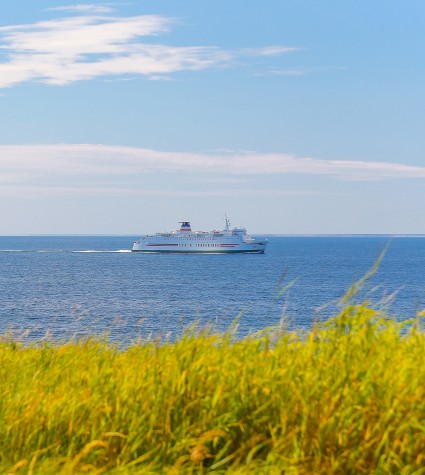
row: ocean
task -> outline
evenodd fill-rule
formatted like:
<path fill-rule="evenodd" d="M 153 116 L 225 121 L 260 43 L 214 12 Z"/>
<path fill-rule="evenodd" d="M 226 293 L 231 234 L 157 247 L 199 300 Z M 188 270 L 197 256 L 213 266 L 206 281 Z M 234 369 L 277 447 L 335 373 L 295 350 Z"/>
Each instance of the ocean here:
<path fill-rule="evenodd" d="M 210 325 L 214 330 L 224 331 L 237 321 L 238 334 L 242 336 L 281 323 L 291 329 L 308 330 L 314 321 L 327 319 L 338 312 L 340 300 L 351 286 L 371 269 L 378 256 L 387 249 L 377 272 L 357 297 L 358 301 L 366 299 L 376 306 L 385 308 L 398 319 L 408 319 L 425 308 L 425 236 L 267 236 L 269 243 L 265 255 L 239 254 L 235 255 L 147 254 L 129 252 L 137 236 L 9 236 L 0 238 L 0 334 L 24 335 L 30 342 L 48 338 L 58 341 L 94 335 L 106 335 L 114 343 L 127 344 L 140 338 L 177 338 L 191 325 Z M 279 291 L 290 283 L 285 293 Z"/>

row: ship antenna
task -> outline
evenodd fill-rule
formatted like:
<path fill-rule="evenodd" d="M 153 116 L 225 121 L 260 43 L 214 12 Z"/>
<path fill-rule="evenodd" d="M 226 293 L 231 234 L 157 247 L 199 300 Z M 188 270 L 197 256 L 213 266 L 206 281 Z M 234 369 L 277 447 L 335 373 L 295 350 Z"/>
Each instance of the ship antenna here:
<path fill-rule="evenodd" d="M 226 222 L 225 230 L 228 231 L 229 231 L 230 227 L 230 222 L 227 216 L 227 213 L 225 213 L 225 224 Z"/>

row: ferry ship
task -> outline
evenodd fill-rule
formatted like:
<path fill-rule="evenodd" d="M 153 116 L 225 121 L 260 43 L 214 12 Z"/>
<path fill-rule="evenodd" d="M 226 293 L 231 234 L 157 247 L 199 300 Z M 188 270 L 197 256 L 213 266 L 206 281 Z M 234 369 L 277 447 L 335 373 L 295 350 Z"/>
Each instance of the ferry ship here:
<path fill-rule="evenodd" d="M 214 231 L 207 232 L 199 231 L 192 231 L 191 226 L 189 221 L 180 222 L 181 225 L 179 230 L 166 233 L 157 233 L 153 235 L 148 235 L 135 242 L 132 249 L 133 252 L 156 253 L 206 253 L 210 254 L 233 253 L 252 253 L 263 254 L 267 245 L 267 240 L 258 241 L 248 235 L 245 228 L 236 228 L 231 229 L 230 223 L 226 215 L 225 222 L 225 229 L 221 231 Z"/>

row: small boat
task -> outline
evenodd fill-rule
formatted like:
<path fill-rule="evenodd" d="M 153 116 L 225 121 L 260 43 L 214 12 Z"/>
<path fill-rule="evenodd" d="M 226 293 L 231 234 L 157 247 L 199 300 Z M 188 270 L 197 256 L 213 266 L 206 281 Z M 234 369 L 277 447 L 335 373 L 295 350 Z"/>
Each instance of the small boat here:
<path fill-rule="evenodd" d="M 251 253 L 264 254 L 267 244 L 267 239 L 259 241 L 248 235 L 245 228 L 236 228 L 231 229 L 230 222 L 226 215 L 225 220 L 225 229 L 218 231 L 215 230 L 207 232 L 199 231 L 192 231 L 189 220 L 180 222 L 180 230 L 143 236 L 133 244 L 132 252 L 157 253 L 204 253 L 211 254 L 234 253 Z"/>

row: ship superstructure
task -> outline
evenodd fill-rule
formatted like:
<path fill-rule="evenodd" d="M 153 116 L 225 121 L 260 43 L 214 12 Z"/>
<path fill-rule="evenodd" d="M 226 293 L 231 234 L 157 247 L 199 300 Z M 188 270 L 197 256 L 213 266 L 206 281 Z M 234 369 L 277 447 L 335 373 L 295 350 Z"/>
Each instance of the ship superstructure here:
<path fill-rule="evenodd" d="M 181 221 L 179 230 L 163 233 L 157 233 L 153 235 L 146 235 L 134 243 L 132 250 L 133 252 L 175 253 L 264 253 L 267 244 L 267 240 L 258 241 L 247 234 L 245 228 L 231 228 L 228 218 L 226 216 L 225 221 L 225 229 L 221 231 L 214 230 L 209 232 L 197 231 L 192 231 L 191 226 L 189 221 Z"/>

